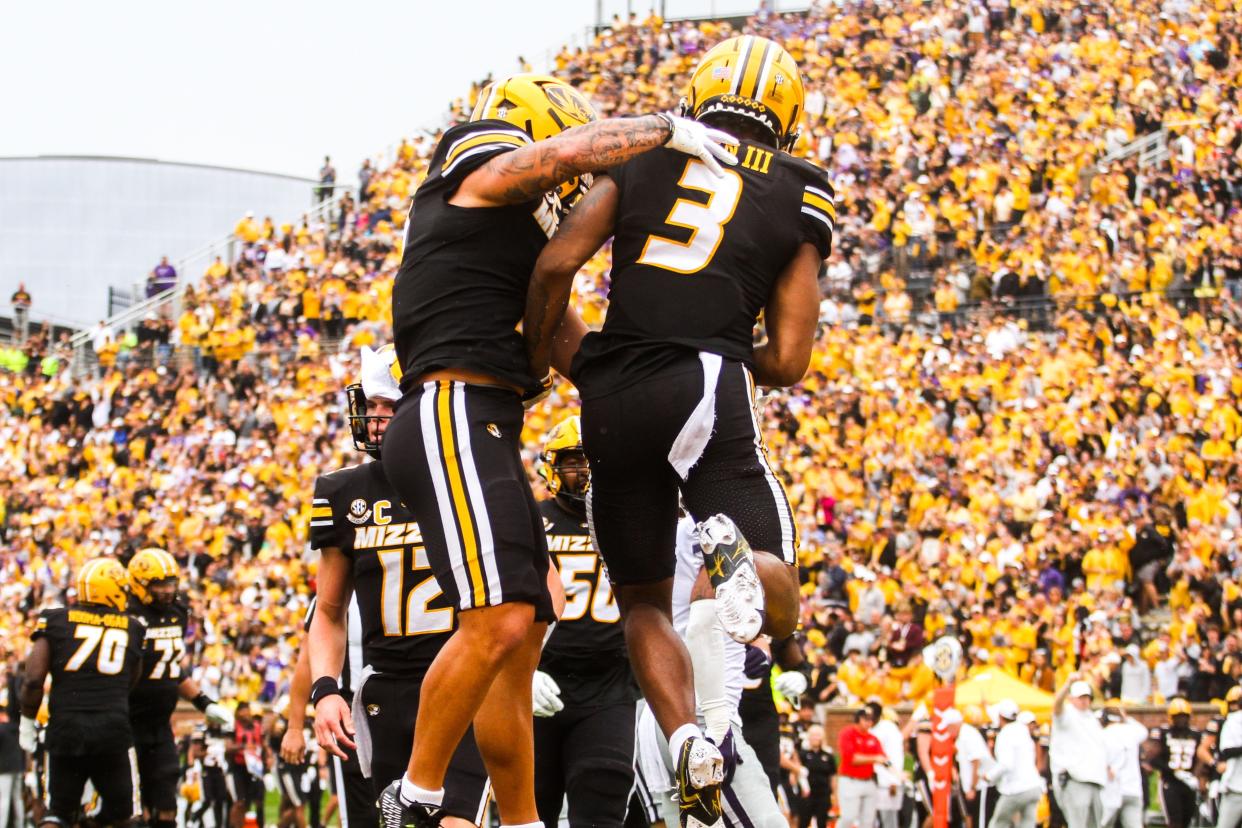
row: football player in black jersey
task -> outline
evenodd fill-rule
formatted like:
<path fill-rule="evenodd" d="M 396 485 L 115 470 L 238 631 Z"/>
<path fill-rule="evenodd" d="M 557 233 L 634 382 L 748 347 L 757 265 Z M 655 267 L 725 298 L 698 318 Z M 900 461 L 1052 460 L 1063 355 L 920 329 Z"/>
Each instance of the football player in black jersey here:
<path fill-rule="evenodd" d="M 658 150 L 608 170 L 575 207 L 537 260 L 523 325 L 533 370 L 539 375 L 569 334 L 561 325 L 575 274 L 609 237 L 614 237 L 609 310 L 601 332 L 585 334 L 571 368 L 582 399 L 583 442 L 593 475 L 587 510 L 622 608 L 632 663 L 642 688 L 674 751 L 686 743 L 675 737 L 694 720 L 690 661 L 669 620 L 679 495 L 696 520 L 721 623 L 730 636 L 745 643 L 763 631 L 782 639 L 796 628 L 798 608 L 795 521 L 780 481 L 768 463 L 755 407 L 755 385 L 786 386 L 800 381 L 809 363 L 818 317 L 818 273 L 830 251 L 835 215 L 833 191 L 824 171 L 785 152 L 795 141 L 804 95 L 797 65 L 785 50 L 770 40 L 749 36 L 727 40 L 707 52 L 693 74 L 686 108 L 698 120 L 739 135 L 739 164 L 718 176 L 694 159 Z M 681 796 L 683 814 L 701 803 L 704 822 L 718 809 L 718 797 Z M 755 348 L 754 327 L 762 314 L 768 341 Z"/>
<path fill-rule="evenodd" d="M 429 567 L 419 525 L 394 491 L 380 462 L 366 462 L 318 477 L 315 484 L 310 544 L 321 551 L 315 606 L 308 637 L 316 734 L 321 746 L 340 758 L 347 757 L 343 748 L 357 748 L 364 772 L 372 781 L 375 797 L 404 771 L 412 745 L 422 684 L 426 671 L 455 628 L 455 611 Z M 350 423 L 356 447 L 376 456 L 395 403 L 400 400 L 394 350 L 389 346 L 376 351 L 363 348 L 361 382 L 347 389 Z M 444 825 L 465 826 L 480 824 L 488 795 L 488 780 L 471 731 L 467 731 L 449 762 L 442 813 Z M 352 596 L 357 600 L 361 632 L 363 676 L 351 675 L 355 694 L 352 710 L 336 682 L 345 663 L 346 611 Z"/>
<path fill-rule="evenodd" d="M 432 155 L 428 175 L 414 196 L 403 257 L 393 290 L 393 325 L 405 396 L 386 433 L 383 463 L 395 490 L 419 517 L 431 569 L 459 614 L 457 629 L 423 682 L 421 710 L 407 773 L 391 793 L 393 823 L 425 822 L 441 800 L 447 763 L 472 720 L 480 749 L 490 768 L 502 824 L 512 827 L 536 822 L 530 688 L 547 622 L 555 620 L 548 585 L 548 561 L 539 513 L 519 454 L 524 398 L 533 398 L 551 385 L 545 374 L 532 375 L 517 324 L 521 321 L 531 268 L 563 212 L 589 182 L 591 174 L 663 145 L 690 154 L 718 172 L 716 158 L 736 162 L 716 141 L 729 139 L 696 122 L 666 114 L 596 121 L 591 105 L 572 87 L 551 77 L 523 74 L 498 80 L 482 90 L 469 122 L 447 130 Z M 401 815 L 417 802 L 421 816 Z M 567 319 L 567 328 L 581 327 L 581 320 Z"/>
<path fill-rule="evenodd" d="M 607 576 L 591 543 L 585 512 L 585 494 L 589 485 L 589 472 L 581 444 L 579 417 L 570 415 L 548 431 L 536 470 L 553 497 L 539 502 L 550 552 L 559 569 L 566 594 L 565 609 L 546 643 L 534 683 L 535 792 L 540 818 L 545 825 L 557 825 L 564 800 L 568 800 L 569 824 L 619 828 L 624 823 L 628 796 L 633 784 L 634 729 L 636 695 L 617 607 Z"/>
<path fill-rule="evenodd" d="M 76 578 L 77 604 L 41 611 L 34 631 L 21 692 L 20 742 L 23 749 L 32 753 L 36 746 L 35 718 L 43 699 L 45 678 L 52 676 L 46 737 L 47 809 L 40 824 L 66 827 L 77 823 L 85 785 L 89 779 L 102 800 L 97 820 L 102 825 L 124 825 L 138 813 L 137 771 L 129 713 L 129 694 L 141 676 L 145 623 L 127 614 L 126 569 L 113 558 L 94 558 L 84 563 Z"/>
<path fill-rule="evenodd" d="M 747 649 L 746 672 L 748 682 L 744 687 L 738 710 L 741 717 L 744 737 L 754 750 L 775 794 L 779 788 L 781 775 L 780 762 L 780 717 L 772 692 L 774 688 L 787 700 L 796 706 L 809 683 L 804 672 L 805 658 L 801 644 L 797 637 L 792 635 L 780 641 L 766 641 L 762 637 Z M 783 671 L 773 680 L 771 670 L 775 662 Z"/>
<path fill-rule="evenodd" d="M 1183 698 L 1173 698 L 1168 707 L 1169 724 L 1152 730 L 1149 738 L 1155 743 L 1152 765 L 1160 774 L 1160 803 L 1168 828 L 1187 828 L 1195 820 L 1200 792 L 1200 781 L 1194 772 L 1201 733 L 1191 727 L 1191 705 Z"/>
<path fill-rule="evenodd" d="M 145 548 L 136 553 L 127 564 L 130 595 L 137 601 L 129 601 L 128 611 L 146 624 L 141 679 L 130 695 L 129 711 L 137 761 L 142 803 L 147 821 L 154 828 L 176 828 L 177 784 L 180 772 L 178 755 L 170 720 L 179 698 L 190 700 L 214 724 L 232 726 L 232 712 L 203 693 L 189 673 L 185 642 L 189 608 L 178 596 L 179 568 L 172 555 L 159 548 Z"/>

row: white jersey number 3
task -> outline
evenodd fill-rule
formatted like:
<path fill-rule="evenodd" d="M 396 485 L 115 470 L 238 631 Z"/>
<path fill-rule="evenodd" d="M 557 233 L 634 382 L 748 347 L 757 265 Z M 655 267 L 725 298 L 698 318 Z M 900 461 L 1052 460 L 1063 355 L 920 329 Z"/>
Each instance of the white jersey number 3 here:
<path fill-rule="evenodd" d="M 710 263 L 723 237 L 725 225 L 732 219 L 742 191 L 742 178 L 734 170 L 724 169 L 724 176 L 716 176 L 700 161 L 692 159 L 688 161 L 678 184 L 681 188 L 709 194 L 706 204 L 679 197 L 665 220 L 667 225 L 689 229 L 693 232 L 687 242 L 681 242 L 653 234 L 648 237 L 637 263 L 653 266 L 683 274 L 692 274 L 701 270 Z"/>

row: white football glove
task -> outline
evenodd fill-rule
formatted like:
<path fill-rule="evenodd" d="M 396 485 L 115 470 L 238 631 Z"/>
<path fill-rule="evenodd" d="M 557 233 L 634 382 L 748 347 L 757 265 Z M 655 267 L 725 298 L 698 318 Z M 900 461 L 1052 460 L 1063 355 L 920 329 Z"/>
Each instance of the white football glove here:
<path fill-rule="evenodd" d="M 560 699 L 560 689 L 556 682 L 547 674 L 538 670 L 534 673 L 532 686 L 533 694 L 533 712 L 535 716 L 544 717 L 549 717 L 564 709 L 564 704 Z"/>
<path fill-rule="evenodd" d="M 798 706 L 801 697 L 806 691 L 808 687 L 808 680 L 804 674 L 794 671 L 786 671 L 776 677 L 773 683 L 776 690 L 792 704 Z"/>
<path fill-rule="evenodd" d="M 234 715 L 228 708 L 218 702 L 214 702 L 206 706 L 204 714 L 208 722 L 213 724 L 222 726 L 226 728 L 232 727 L 234 723 Z"/>
<path fill-rule="evenodd" d="M 21 749 L 27 753 L 33 754 L 38 749 L 37 725 L 36 720 L 26 716 L 21 716 L 19 726 L 19 745 Z"/>
<path fill-rule="evenodd" d="M 737 139 L 725 132 L 711 128 L 699 122 L 670 113 L 659 113 L 670 125 L 671 135 L 664 145 L 669 148 L 698 158 L 717 176 L 723 176 L 723 171 L 718 161 L 730 165 L 737 165 L 738 159 L 724 148 L 724 144 L 737 145 Z"/>

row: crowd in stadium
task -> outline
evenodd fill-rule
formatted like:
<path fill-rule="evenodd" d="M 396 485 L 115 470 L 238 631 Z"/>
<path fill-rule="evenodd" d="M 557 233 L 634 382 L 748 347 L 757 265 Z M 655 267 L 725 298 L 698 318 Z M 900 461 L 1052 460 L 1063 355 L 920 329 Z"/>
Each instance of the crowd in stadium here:
<path fill-rule="evenodd" d="M 763 400 L 768 449 L 797 515 L 803 576 L 802 624 L 815 704 L 919 701 L 932 686 L 931 670 L 913 655 L 924 643 L 954 631 L 966 646 L 963 675 L 998 669 L 1051 692 L 1077 671 L 1090 676 L 1103 697 L 1158 703 L 1180 694 L 1197 703 L 1219 698 L 1242 677 L 1242 337 L 1242 122 L 1236 12 L 1226 3 L 1145 0 L 1108 4 L 936 2 L 818 5 L 807 15 L 758 14 L 745 29 L 783 42 L 807 73 L 807 115 L 797 151 L 819 162 L 839 184 L 834 252 L 822 280 L 821 328 L 806 380 Z M 407 207 L 437 136 L 403 140 L 394 159 L 320 222 L 240 219 L 236 261 L 217 261 L 185 291 L 175 314 L 154 313 L 133 330 L 96 338 L 87 379 L 70 374 L 70 354 L 40 334 L 0 354 L 0 533 L 0 657 L 10 675 L 26 652 L 33 613 L 65 594 L 76 566 L 90 557 L 161 546 L 181 562 L 192 607 L 192 654 L 203 691 L 225 700 L 270 705 L 285 695 L 316 568 L 306 545 L 314 477 L 357 460 L 348 438 L 342 388 L 356 376 L 359 347 L 386 342 Z M 654 16 L 616 21 L 587 48 L 561 50 L 554 73 L 578 86 L 604 117 L 673 109 L 702 50 L 732 33 L 727 23 L 663 21 Z M 567 382 L 527 414 L 524 444 L 532 461 L 545 432 L 577 406 Z M 577 279 L 582 318 L 598 325 L 606 309 L 609 259 L 600 254 Z M 1169 156 L 1149 165 L 1107 154 L 1165 128 Z M 456 102 L 447 119 L 464 120 L 474 96 Z"/>

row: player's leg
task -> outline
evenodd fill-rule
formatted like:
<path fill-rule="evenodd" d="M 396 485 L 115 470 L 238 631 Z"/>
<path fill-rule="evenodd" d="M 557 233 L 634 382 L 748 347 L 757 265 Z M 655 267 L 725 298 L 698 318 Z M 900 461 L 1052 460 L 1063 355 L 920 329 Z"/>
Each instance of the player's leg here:
<path fill-rule="evenodd" d="M 797 538 L 794 516 L 779 477 L 771 467 L 762 442 L 762 432 L 754 410 L 754 389 L 748 371 L 738 363 L 725 362 L 720 368 L 715 397 L 715 415 L 712 432 L 681 488 L 686 505 L 696 521 L 705 521 L 718 513 L 726 516 L 754 552 L 753 567 L 763 587 L 764 618 L 761 630 L 775 638 L 787 637 L 797 628 L 799 605 L 799 586 L 796 559 Z"/>
<path fill-rule="evenodd" d="M 723 793 L 725 815 L 735 824 L 756 826 L 756 828 L 785 828 L 787 822 L 778 805 L 767 774 L 754 750 L 747 742 L 742 729 L 734 725 L 731 729 L 734 747 L 739 760 L 731 780 L 724 786 Z"/>
<path fill-rule="evenodd" d="M 598 707 L 581 718 L 568 732 L 564 741 L 566 781 L 570 825 L 590 825 L 605 828 L 620 828 L 624 823 L 629 792 L 634 787 L 634 742 L 635 708 L 631 702 Z"/>
<path fill-rule="evenodd" d="M 89 761 L 95 757 L 73 757 L 49 753 L 45 755 L 45 777 L 46 807 L 40 819 L 40 825 L 52 825 L 66 828 L 73 825 L 80 809 L 82 796 L 89 774 Z"/>
<path fill-rule="evenodd" d="M 89 757 L 90 761 L 89 778 L 100 798 L 100 805 L 97 820 L 101 825 L 125 825 L 137 814 L 141 814 L 137 758 L 133 748 L 116 753 Z"/>
<path fill-rule="evenodd" d="M 443 802 L 443 781 L 454 750 L 503 672 L 503 686 L 530 699 L 529 673 L 522 692 L 518 673 L 536 664 L 542 632 L 531 632 L 536 620 L 548 622 L 553 617 L 546 585 L 547 558 L 544 537 L 531 515 L 531 496 L 519 450 L 523 411 L 515 395 L 489 388 L 444 382 L 426 384 L 410 393 L 389 425 L 384 440 L 384 469 L 404 501 L 417 513 L 433 571 L 448 596 L 459 608 L 458 627 L 424 677 L 411 757 L 403 783 L 403 803 L 421 802 L 434 806 Z M 520 710 L 512 695 L 496 701 L 501 712 L 485 712 L 476 727 L 476 738 L 492 769 L 498 804 L 507 823 L 535 821 L 533 796 L 533 752 L 529 740 L 531 709 Z M 518 740 L 503 744 L 493 727 L 501 715 L 511 717 L 505 726 L 519 729 Z M 498 777 L 512 773 L 514 782 Z"/>
<path fill-rule="evenodd" d="M 177 813 L 177 785 L 179 770 L 179 756 L 170 731 L 166 738 L 155 743 L 136 747 L 139 786 L 141 790 L 142 803 L 146 810 L 148 823 L 153 828 L 175 828 Z"/>
<path fill-rule="evenodd" d="M 574 714 L 572 710 L 563 710 L 550 717 L 535 717 L 534 723 L 535 789 L 536 804 L 540 819 L 546 827 L 557 824 L 565 796 L 565 780 L 568 770 L 562 748 L 572 732 L 567 726 L 569 720 Z"/>

